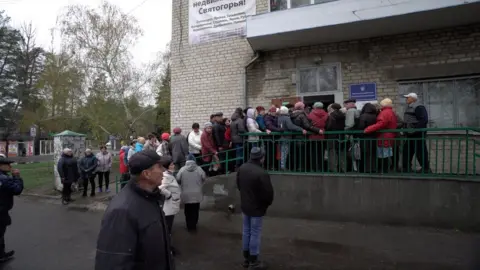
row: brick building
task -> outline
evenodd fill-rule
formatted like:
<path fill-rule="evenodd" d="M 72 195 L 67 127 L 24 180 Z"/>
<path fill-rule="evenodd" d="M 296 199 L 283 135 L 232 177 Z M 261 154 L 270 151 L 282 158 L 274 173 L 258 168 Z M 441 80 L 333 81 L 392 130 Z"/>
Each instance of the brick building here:
<path fill-rule="evenodd" d="M 201 44 L 189 44 L 189 4 L 201 2 L 207 7 L 239 0 L 189 0 L 177 0 L 173 2 L 172 57 L 172 127 L 179 126 L 188 131 L 193 122 L 205 123 L 212 112 L 223 111 L 227 117 L 238 107 L 278 104 L 284 101 L 294 102 L 299 99 L 307 103 L 318 101 L 341 103 L 352 94 L 352 86 L 373 83 L 376 89 L 376 99 L 391 98 L 396 104 L 396 110 L 402 114 L 404 101 L 400 94 L 416 92 L 429 111 L 430 127 L 480 127 L 480 0 L 256 0 L 256 14 L 246 18 L 246 37 L 229 38 Z M 464 171 L 464 164 L 470 155 L 464 142 L 458 141 L 447 146 L 430 146 L 430 155 L 437 155 L 443 151 L 443 160 L 459 159 L 459 163 L 447 171 Z M 476 159 L 476 171 L 480 172 L 480 160 Z"/>
<path fill-rule="evenodd" d="M 237 106 L 266 106 L 285 100 L 303 99 L 306 103 L 320 100 L 326 103 L 336 102 L 340 103 L 350 95 L 351 84 L 375 83 L 378 101 L 388 96 L 397 103 L 397 110 L 403 110 L 401 93 L 417 92 L 428 108 L 431 120 L 430 127 L 447 127 L 480 126 L 480 27 L 480 1 L 438 0 L 332 0 L 256 0 L 256 15 L 247 17 L 246 36 L 193 45 L 189 44 L 189 0 L 175 0 L 173 4 L 172 55 L 172 125 L 188 130 L 193 122 L 204 123 L 212 112 L 223 111 L 228 117 Z"/>

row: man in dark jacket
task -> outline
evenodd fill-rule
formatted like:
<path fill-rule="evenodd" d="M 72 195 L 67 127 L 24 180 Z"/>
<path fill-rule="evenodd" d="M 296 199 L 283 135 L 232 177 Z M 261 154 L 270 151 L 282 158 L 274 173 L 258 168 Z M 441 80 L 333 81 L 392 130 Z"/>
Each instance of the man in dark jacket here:
<path fill-rule="evenodd" d="M 97 160 L 91 149 L 86 149 L 85 152 L 85 156 L 81 159 L 79 163 L 79 167 L 81 178 L 83 182 L 83 197 L 87 197 L 88 186 L 88 182 L 90 182 L 91 187 L 91 191 L 90 196 L 95 196 L 95 170 L 97 166 Z"/>
<path fill-rule="evenodd" d="M 222 112 L 218 112 L 214 114 L 215 123 L 214 121 L 212 133 L 216 148 L 219 150 L 218 157 L 220 161 L 224 161 L 226 159 L 225 152 L 224 152 L 227 148 L 228 147 L 228 143 L 226 143 L 225 137 L 226 127 L 223 120 L 223 114 Z M 221 167 L 222 172 L 225 168 Z"/>
<path fill-rule="evenodd" d="M 276 151 L 277 149 L 279 136 L 271 135 L 272 139 L 265 141 L 267 162 L 266 163 L 266 168 L 270 168 L 274 170 L 278 170 L 279 166 L 278 162 L 276 162 Z M 280 132 L 283 130 L 278 127 L 277 111 L 276 107 L 272 106 L 264 117 L 264 121 L 265 123 L 266 129 L 272 132 Z"/>
<path fill-rule="evenodd" d="M 242 241 L 243 255 L 245 260 L 243 266 L 252 270 L 257 269 L 266 269 L 266 264 L 258 260 L 260 249 L 260 242 L 262 226 L 262 218 L 266 213 L 268 207 L 272 204 L 274 196 L 273 188 L 268 173 L 262 167 L 265 155 L 264 151 L 258 147 L 253 147 L 250 154 L 250 160 L 239 168 L 237 175 L 237 186 L 240 192 L 241 208 L 243 215 L 243 228 Z"/>
<path fill-rule="evenodd" d="M 11 218 L 8 212 L 13 208 L 14 200 L 14 196 L 20 195 L 24 188 L 23 183 L 19 170 L 13 169 L 12 171 L 11 164 L 15 162 L 10 160 L 1 154 L 0 159 L 0 238 L 0 263 L 8 260 L 13 258 L 15 251 L 5 251 L 5 234 L 7 226 L 11 225 Z M 11 171 L 11 176 L 7 175 Z"/>
<path fill-rule="evenodd" d="M 187 140 L 185 136 L 181 134 L 182 130 L 178 127 L 177 127 L 173 129 L 173 131 L 174 135 L 170 138 L 170 142 L 168 146 L 171 154 L 172 154 L 172 159 L 175 165 L 175 170 L 177 171 L 186 164 L 186 159 L 189 153 L 188 150 L 188 144 Z"/>
<path fill-rule="evenodd" d="M 71 197 L 71 192 L 72 192 L 71 188 L 72 184 L 77 182 L 80 177 L 78 168 L 77 159 L 73 157 L 73 153 L 71 149 L 65 148 L 62 155 L 57 164 L 57 170 L 61 179 L 61 182 L 63 186 L 62 191 L 62 203 L 65 205 L 74 200 Z"/>
<path fill-rule="evenodd" d="M 420 172 L 427 173 L 431 172 L 430 168 L 429 157 L 425 139 L 427 135 L 425 131 L 420 131 L 416 132 L 407 132 L 406 136 L 407 140 L 403 146 L 402 169 L 406 172 L 411 172 L 411 162 L 415 154 L 417 160 L 422 167 Z M 407 106 L 404 115 L 404 120 L 405 128 L 410 129 L 422 129 L 427 128 L 428 122 L 428 113 L 424 105 L 423 105 L 418 101 L 418 97 L 416 93 L 410 93 L 405 95 Z"/>
<path fill-rule="evenodd" d="M 240 135 L 246 132 L 245 122 L 244 115 L 242 108 L 237 108 L 231 117 L 231 123 L 230 127 L 231 131 L 231 136 L 232 144 L 235 149 L 236 159 L 236 163 L 235 165 L 237 170 L 243 162 L 243 146 L 244 138 Z"/>
<path fill-rule="evenodd" d="M 163 210 L 164 197 L 160 193 L 158 186 L 162 183 L 165 162 L 169 157 L 160 157 L 155 151 L 147 150 L 134 154 L 129 161 L 129 165 L 132 176 L 131 180 L 111 202 L 106 211 L 103 218 L 97 244 L 95 263 L 95 270 L 111 270 L 115 269 L 134 270 L 174 270 L 175 266 L 170 248 L 170 238 L 168 233 Z"/>

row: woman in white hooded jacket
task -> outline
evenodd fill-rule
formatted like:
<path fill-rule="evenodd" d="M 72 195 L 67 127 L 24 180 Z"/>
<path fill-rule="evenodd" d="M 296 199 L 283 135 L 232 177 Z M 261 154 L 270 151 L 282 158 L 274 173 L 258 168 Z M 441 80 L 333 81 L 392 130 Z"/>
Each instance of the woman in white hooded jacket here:
<path fill-rule="evenodd" d="M 180 203 L 181 189 L 177 181 L 173 175 L 173 171 L 175 170 L 175 166 L 172 159 L 165 161 L 162 165 L 166 170 L 163 174 L 162 184 L 159 187 L 161 193 L 165 198 L 163 209 L 164 212 L 169 234 L 171 234 L 174 218 L 176 214 L 180 211 Z M 175 249 L 171 246 L 172 253 L 175 254 Z"/>
<path fill-rule="evenodd" d="M 255 109 L 253 108 L 249 108 L 246 113 L 247 117 L 246 123 L 247 129 L 249 133 L 263 133 L 259 128 L 259 126 L 256 120 Z M 248 137 L 248 141 L 254 144 L 252 145 L 256 147 L 256 144 L 259 140 L 259 136 L 249 135 Z M 266 134 L 270 134 L 270 130 L 266 130 Z"/>

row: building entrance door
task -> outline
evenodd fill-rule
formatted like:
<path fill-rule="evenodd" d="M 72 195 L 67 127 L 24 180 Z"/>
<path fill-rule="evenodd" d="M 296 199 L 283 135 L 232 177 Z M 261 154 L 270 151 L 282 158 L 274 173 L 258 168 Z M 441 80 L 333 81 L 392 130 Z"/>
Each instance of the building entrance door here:
<path fill-rule="evenodd" d="M 337 102 L 337 103 L 341 103 L 341 101 L 339 101 L 335 100 L 335 96 L 334 94 L 331 94 L 327 95 L 321 95 L 309 96 L 305 96 L 303 97 L 303 101 L 306 107 L 312 108 L 314 103 L 319 101 L 323 103 L 324 107 L 324 110 L 327 110 L 327 107 L 331 104 Z"/>

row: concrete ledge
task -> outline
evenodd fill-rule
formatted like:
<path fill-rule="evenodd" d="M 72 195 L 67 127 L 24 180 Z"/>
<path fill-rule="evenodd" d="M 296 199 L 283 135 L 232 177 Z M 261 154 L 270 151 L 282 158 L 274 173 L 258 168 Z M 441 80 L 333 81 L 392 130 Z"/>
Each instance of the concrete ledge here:
<path fill-rule="evenodd" d="M 428 226 L 442 228 L 453 228 L 465 231 L 480 231 L 480 182 L 456 181 L 445 179 L 421 179 L 412 177 L 408 179 L 388 178 L 375 178 L 360 176 L 287 175 L 274 174 L 270 176 L 275 192 L 275 200 L 268 212 L 269 216 L 327 221 L 354 222 L 377 224 L 417 226 Z M 202 209 L 226 211 L 229 204 L 240 205 L 238 193 L 235 187 L 236 183 L 236 174 L 225 176 L 212 177 L 205 185 L 205 193 L 206 199 L 202 205 Z"/>

